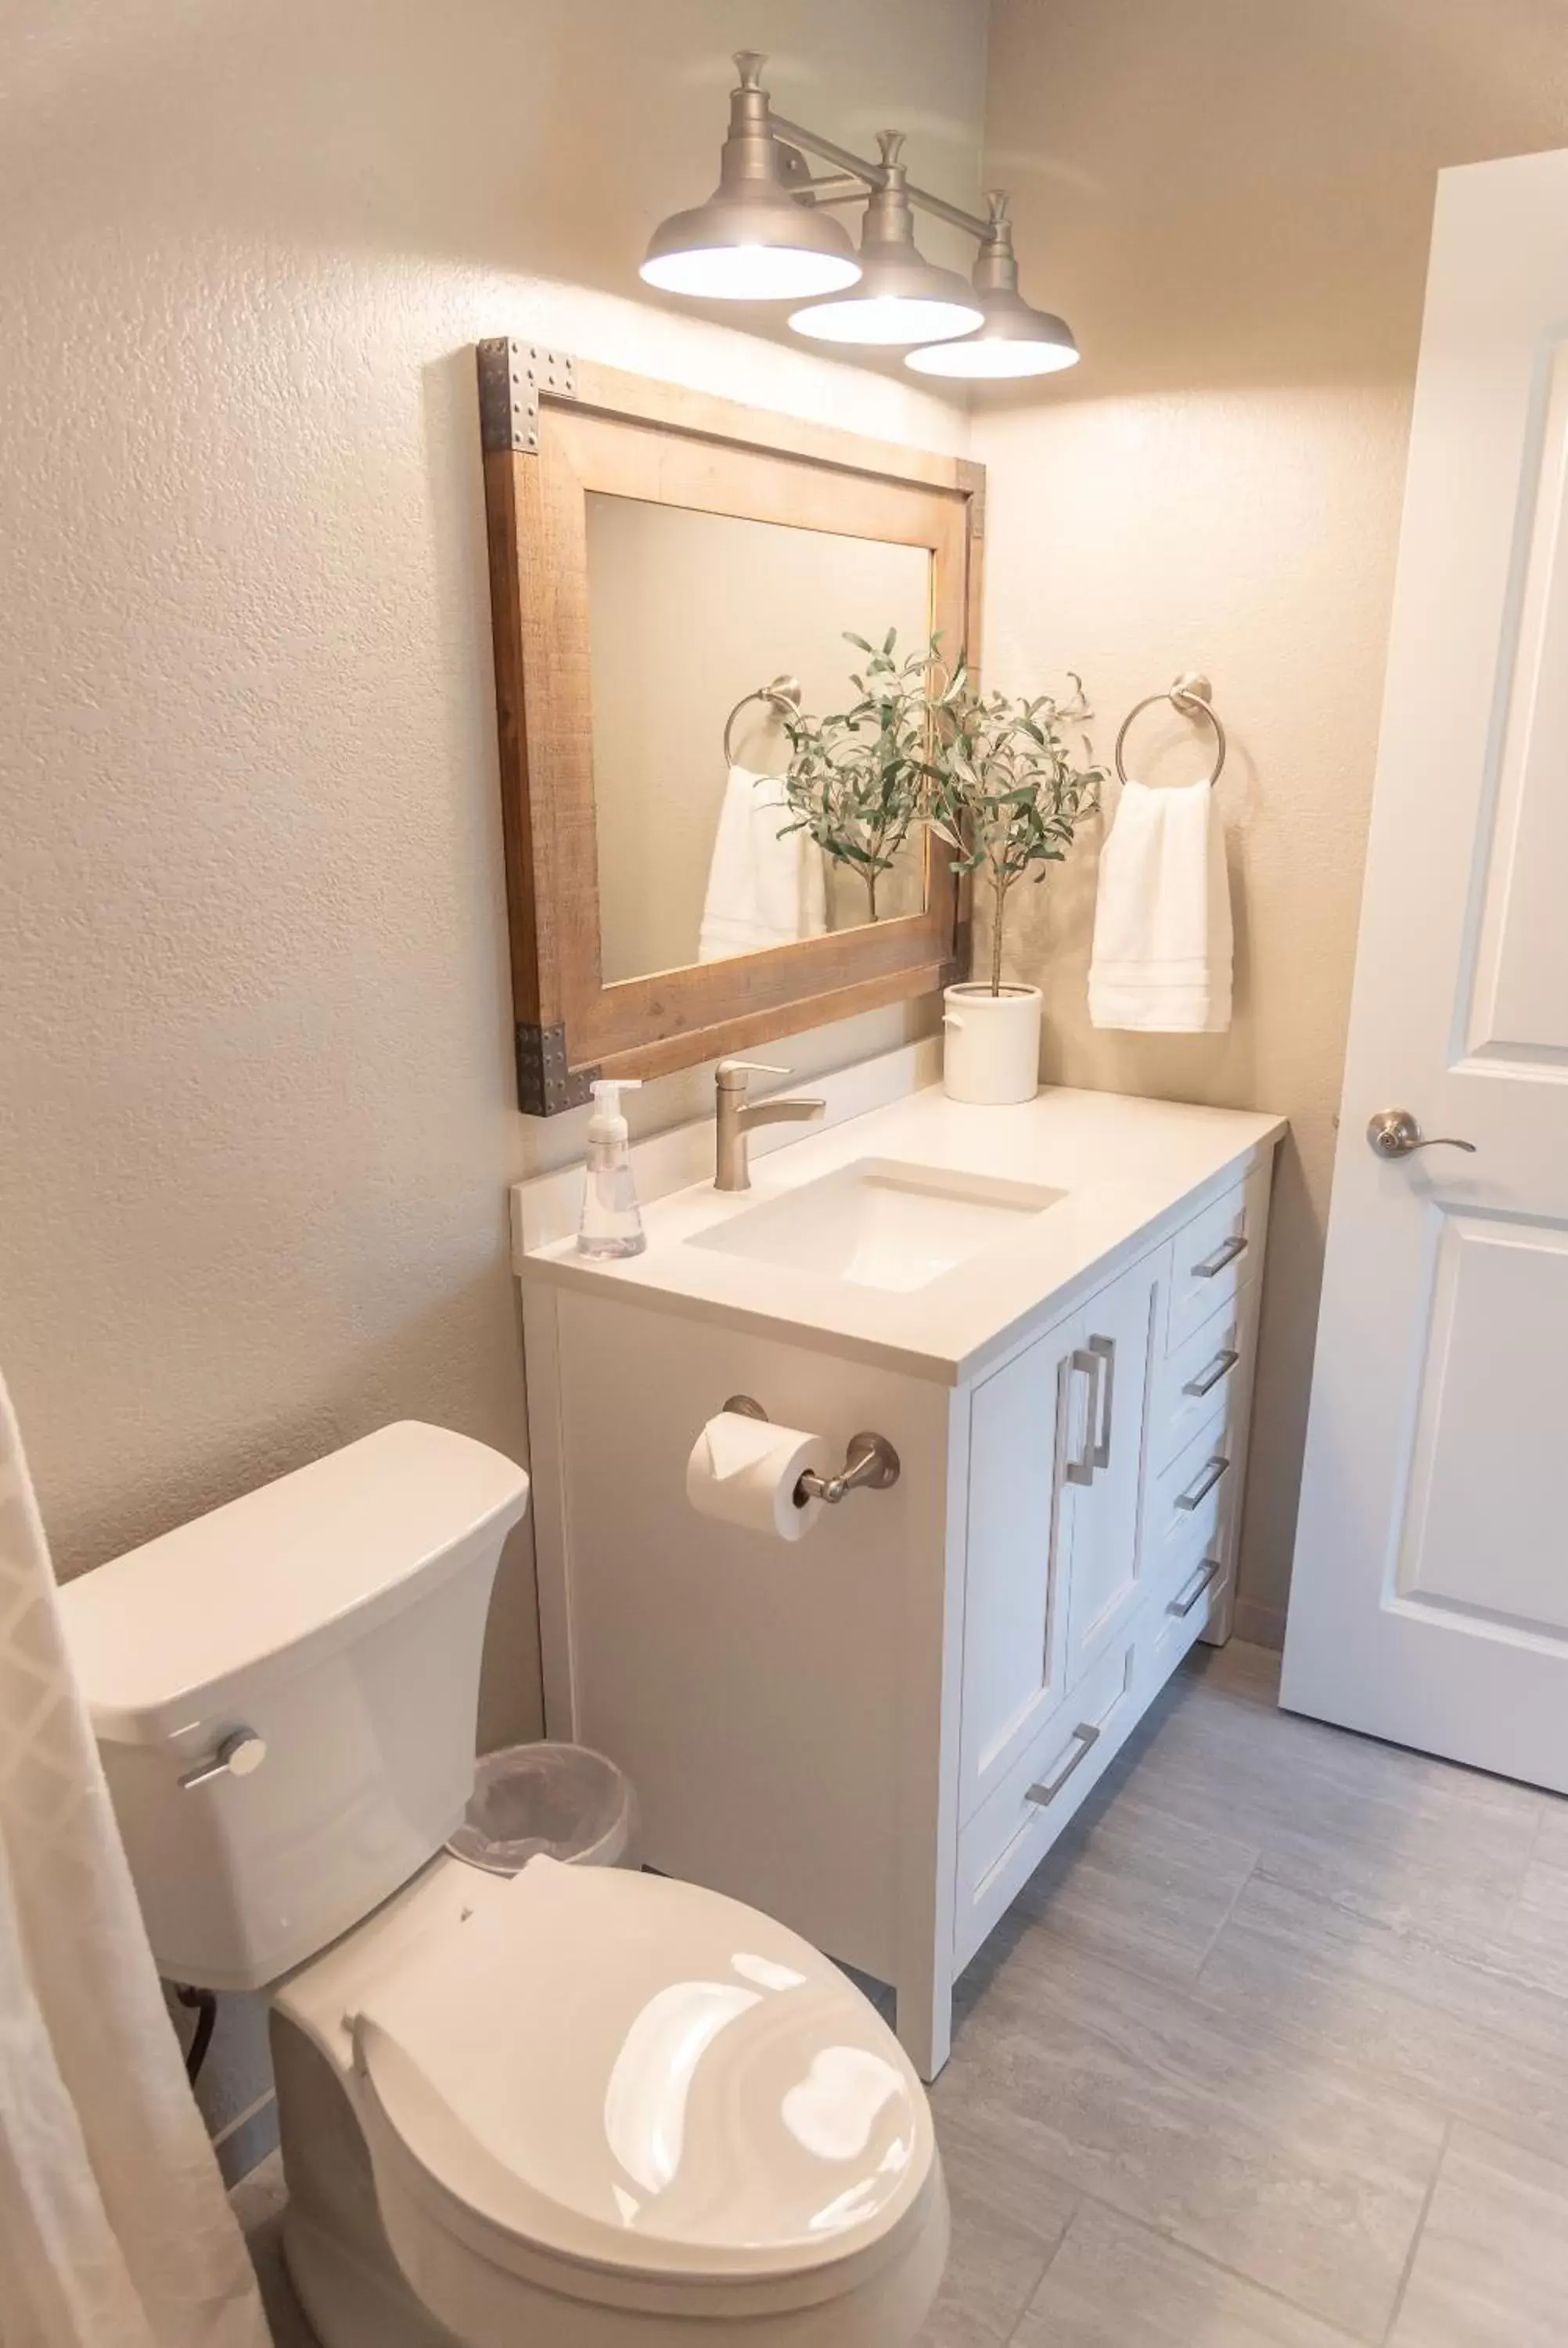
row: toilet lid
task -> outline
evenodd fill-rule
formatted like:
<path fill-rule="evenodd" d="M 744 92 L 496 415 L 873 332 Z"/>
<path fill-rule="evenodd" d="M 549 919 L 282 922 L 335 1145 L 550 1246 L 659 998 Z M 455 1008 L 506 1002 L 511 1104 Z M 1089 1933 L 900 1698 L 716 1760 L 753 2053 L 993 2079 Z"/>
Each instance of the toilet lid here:
<path fill-rule="evenodd" d="M 527 2249 L 633 2273 L 738 2278 L 796 2274 L 869 2250 L 918 2198 L 933 2166 L 932 2128 L 924 2092 L 900 2046 L 866 1999 L 814 1947 L 757 1911 L 697 1887 L 650 1875 L 569 1868 L 542 1857 L 369 1994 L 354 2018 L 355 2053 L 385 2121 L 416 2167 L 462 2210 Z"/>

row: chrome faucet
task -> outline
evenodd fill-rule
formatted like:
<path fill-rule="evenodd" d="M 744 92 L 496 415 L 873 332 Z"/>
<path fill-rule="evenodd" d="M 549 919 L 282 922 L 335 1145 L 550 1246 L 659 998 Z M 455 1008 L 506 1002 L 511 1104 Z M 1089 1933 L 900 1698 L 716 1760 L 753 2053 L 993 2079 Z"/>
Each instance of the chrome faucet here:
<path fill-rule="evenodd" d="M 714 1187 L 722 1192 L 743 1191 L 751 1187 L 747 1136 L 757 1126 L 784 1121 L 813 1121 L 825 1115 L 825 1099 L 802 1097 L 776 1098 L 753 1105 L 748 1100 L 748 1082 L 751 1073 L 789 1075 L 789 1069 L 770 1065 L 724 1059 L 716 1069 L 716 1167 Z"/>

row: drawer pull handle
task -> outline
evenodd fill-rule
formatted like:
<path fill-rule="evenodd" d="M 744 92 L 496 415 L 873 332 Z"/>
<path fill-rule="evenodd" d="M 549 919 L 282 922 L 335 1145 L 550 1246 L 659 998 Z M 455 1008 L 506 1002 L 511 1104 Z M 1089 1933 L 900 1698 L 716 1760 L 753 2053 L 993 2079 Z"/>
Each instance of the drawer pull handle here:
<path fill-rule="evenodd" d="M 1040 1807 L 1048 1806 L 1062 1789 L 1100 1738 L 1102 1732 L 1100 1726 L 1081 1723 L 1073 1732 L 1075 1749 L 1054 1777 L 1033 1784 L 1028 1789 L 1027 1799 Z"/>
<path fill-rule="evenodd" d="M 1187 1590 L 1170 1603 L 1166 1612 L 1174 1616 L 1184 1618 L 1189 1615 L 1221 1570 L 1221 1560 L 1209 1558 L 1204 1561 Z"/>
<path fill-rule="evenodd" d="M 1236 1234 L 1227 1239 L 1209 1255 L 1193 1266 L 1192 1271 L 1195 1277 L 1207 1280 L 1216 1277 L 1246 1251 L 1249 1242 L 1244 1235 Z"/>
<path fill-rule="evenodd" d="M 1103 1363 L 1103 1375 L 1101 1396 L 1100 1434 L 1093 1449 L 1093 1464 L 1096 1468 L 1109 1468 L 1111 1461 L 1116 1343 L 1114 1339 L 1092 1334 L 1088 1341 L 1088 1350 Z"/>
<path fill-rule="evenodd" d="M 1097 1465 L 1102 1465 L 1095 1433 L 1101 1416 L 1102 1384 L 1107 1370 L 1106 1354 L 1102 1350 L 1077 1350 L 1069 1356 L 1067 1366 L 1068 1376 L 1076 1372 L 1084 1375 L 1091 1382 L 1082 1450 L 1078 1457 L 1068 1459 L 1063 1470 L 1066 1481 L 1083 1486 L 1092 1485 Z M 1102 1346 L 1108 1341 L 1097 1341 Z"/>
<path fill-rule="evenodd" d="M 1209 1459 L 1187 1489 L 1176 1496 L 1174 1505 L 1177 1509 L 1189 1512 L 1195 1509 L 1221 1480 L 1231 1464 L 1227 1457 L 1216 1454 Z"/>
<path fill-rule="evenodd" d="M 1238 1363 L 1241 1357 L 1239 1352 L 1227 1348 L 1221 1351 L 1194 1378 L 1184 1385 L 1182 1389 L 1184 1395 L 1194 1397 L 1203 1397 L 1225 1379 Z"/>

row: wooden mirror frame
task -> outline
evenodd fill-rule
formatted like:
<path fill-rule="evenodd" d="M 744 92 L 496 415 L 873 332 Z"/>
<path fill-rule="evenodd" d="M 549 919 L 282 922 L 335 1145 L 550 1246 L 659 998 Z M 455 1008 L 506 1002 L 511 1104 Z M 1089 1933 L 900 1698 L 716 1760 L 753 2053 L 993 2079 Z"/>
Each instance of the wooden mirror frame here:
<path fill-rule="evenodd" d="M 579 360 L 507 337 L 477 345 L 519 1105 L 528 1115 L 548 1116 L 582 1103 L 594 1076 L 653 1076 L 937 989 L 968 974 L 968 900 L 940 854 L 928 854 L 925 911 L 757 953 L 606 984 L 602 981 L 594 790 L 586 497 L 591 491 L 930 549 L 934 623 L 947 646 L 964 647 L 978 666 L 984 469 L 966 460 L 880 442 Z"/>

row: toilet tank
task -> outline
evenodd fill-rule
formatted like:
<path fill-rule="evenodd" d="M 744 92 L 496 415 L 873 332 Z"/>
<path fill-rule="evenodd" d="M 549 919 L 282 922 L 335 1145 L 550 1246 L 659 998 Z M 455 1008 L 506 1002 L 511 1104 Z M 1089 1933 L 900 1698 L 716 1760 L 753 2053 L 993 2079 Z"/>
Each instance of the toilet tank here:
<path fill-rule="evenodd" d="M 67 1634 L 100 1749 L 154 1952 L 167 1978 L 222 1990 L 256 1989 L 323 1948 L 414 1875 L 458 1824 L 472 1787 L 481 1644 L 491 1588 L 505 1536 L 527 1508 L 528 1476 L 497 1451 L 449 1430 L 410 1421 L 389 1426 L 97 1568 L 60 1591 Z M 245 1775 L 219 1764 L 220 1749 L 250 1735 L 237 1756 Z"/>

